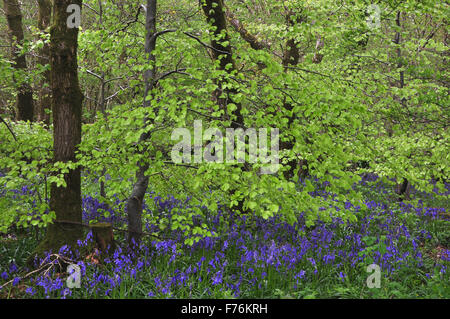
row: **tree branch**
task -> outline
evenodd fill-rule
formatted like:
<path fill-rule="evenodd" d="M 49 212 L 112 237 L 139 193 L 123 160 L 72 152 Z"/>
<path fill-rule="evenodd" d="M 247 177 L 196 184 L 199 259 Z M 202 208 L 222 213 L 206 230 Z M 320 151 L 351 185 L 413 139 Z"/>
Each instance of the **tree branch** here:
<path fill-rule="evenodd" d="M 228 7 L 225 13 L 227 19 L 230 24 L 241 36 L 245 41 L 249 43 L 252 48 L 256 50 L 260 50 L 265 48 L 270 50 L 271 46 L 268 42 L 261 40 L 260 41 L 257 37 L 250 33 L 248 31 L 245 27 L 241 22 L 241 21 L 236 18 L 233 13 L 229 12 Z"/>
<path fill-rule="evenodd" d="M 17 141 L 16 135 L 14 133 L 6 121 L 0 116 L 0 121 L 4 123 L 12 135 L 15 141 Z"/>
<path fill-rule="evenodd" d="M 205 47 L 217 52 L 223 54 L 229 55 L 231 53 L 229 52 L 217 49 L 211 46 L 204 42 L 196 36 L 188 32 L 182 32 L 185 34 L 190 37 L 194 39 L 198 42 Z"/>

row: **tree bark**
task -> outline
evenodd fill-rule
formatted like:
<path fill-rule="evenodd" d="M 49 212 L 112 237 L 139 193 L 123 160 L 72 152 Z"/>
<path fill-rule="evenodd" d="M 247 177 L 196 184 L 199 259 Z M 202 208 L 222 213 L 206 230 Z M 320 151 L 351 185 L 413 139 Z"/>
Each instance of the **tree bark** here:
<path fill-rule="evenodd" d="M 51 109 L 51 100 L 50 77 L 50 70 L 46 70 L 43 74 L 43 79 L 40 84 L 40 88 L 39 93 L 37 110 L 37 121 L 42 121 L 48 125 L 50 124 L 50 115 L 45 111 Z M 50 25 L 51 17 L 52 4 L 51 0 L 38 0 L 38 27 L 41 32 L 46 33 L 47 29 Z M 48 43 L 44 43 L 44 46 L 39 50 L 39 54 L 38 63 L 44 66 L 45 65 L 49 64 L 50 54 L 50 48 Z"/>
<path fill-rule="evenodd" d="M 51 82 L 53 123 L 54 129 L 53 135 L 54 139 L 54 162 L 76 162 L 75 153 L 78 145 L 81 141 L 81 121 L 83 94 L 80 89 L 78 80 L 77 47 L 78 28 L 67 28 L 68 13 L 66 12 L 68 5 L 74 4 L 82 6 L 82 0 L 55 0 L 53 4 L 54 19 L 50 32 L 51 37 L 50 48 Z M 56 221 L 48 227 L 46 237 L 37 249 L 38 253 L 45 251 L 58 249 L 62 245 L 72 246 L 84 235 L 80 225 L 61 222 L 57 221 L 67 221 L 81 224 L 82 218 L 81 195 L 81 182 L 80 169 L 76 168 L 63 176 L 67 187 L 59 187 L 55 184 L 51 184 L 50 209 L 56 213 Z"/>
<path fill-rule="evenodd" d="M 89 226 L 92 231 L 93 239 L 96 244 L 102 255 L 106 255 L 110 254 L 114 251 L 116 246 L 115 244 L 113 232 L 113 228 L 111 223 L 97 223 Z"/>
<path fill-rule="evenodd" d="M 241 21 L 235 17 L 235 16 L 231 11 L 227 9 L 226 11 L 226 15 L 227 19 L 230 24 L 241 36 L 246 42 L 248 42 L 251 47 L 256 50 L 269 49 L 271 48 L 271 44 L 263 40 L 258 39 L 257 37 L 249 32 Z"/>
<path fill-rule="evenodd" d="M 401 201 L 410 199 L 410 184 L 407 178 L 403 178 L 402 183 L 397 185 L 396 190 L 397 194 L 399 195 L 398 200 Z M 401 35 L 399 31 L 396 31 L 394 39 L 394 43 L 398 46 L 396 50 L 397 52 L 397 57 L 398 61 L 397 68 L 401 69 L 403 65 L 401 58 L 401 50 L 399 46 L 401 39 Z M 404 79 L 404 71 L 400 70 L 399 73 L 399 80 L 398 84 L 399 88 L 403 88 L 405 86 Z M 399 29 L 401 26 L 400 20 L 401 18 L 401 13 L 399 10 L 396 15 L 396 25 Z M 401 97 L 401 103 L 404 109 L 406 107 L 406 99 Z"/>
<path fill-rule="evenodd" d="M 142 233 L 142 212 L 145 193 L 148 187 L 149 179 L 145 174 L 149 167 L 149 163 L 145 161 L 138 163 L 138 170 L 136 174 L 136 182 L 133 187 L 133 191 L 128 199 L 126 207 L 128 220 L 128 243 L 131 248 L 137 247 L 140 241 Z M 155 62 L 155 57 L 153 53 L 156 46 L 156 28 L 157 0 L 147 0 L 146 21 L 146 32 L 145 51 L 148 56 L 149 62 Z M 153 88 L 155 79 L 155 70 L 153 67 L 144 73 L 145 89 L 143 105 L 145 107 L 151 107 L 151 99 L 146 98 Z M 150 137 L 150 132 L 145 132 L 140 137 L 139 144 Z M 146 117 L 144 125 L 147 126 L 150 121 Z"/>
<path fill-rule="evenodd" d="M 236 66 L 232 56 L 232 51 L 229 36 L 227 29 L 226 18 L 224 9 L 223 0 L 207 0 L 202 3 L 202 7 L 208 23 L 214 28 L 212 40 L 211 38 L 212 56 L 214 61 L 219 61 L 219 69 L 228 73 L 231 74 L 236 71 Z M 231 128 L 244 128 L 244 120 L 241 112 L 242 108 L 241 104 L 233 101 L 232 95 L 237 93 L 237 89 L 231 88 L 223 89 L 226 79 L 221 78 L 217 81 L 218 88 L 214 95 L 218 103 L 223 109 L 228 118 L 232 118 Z M 226 105 L 232 103 L 236 105 L 236 109 L 229 115 Z M 225 97 L 220 97 L 224 93 Z"/>
<path fill-rule="evenodd" d="M 289 66 L 294 66 L 298 64 L 300 60 L 300 55 L 298 47 L 298 42 L 293 38 L 289 38 L 286 42 L 286 46 L 284 54 L 282 63 L 284 67 L 285 72 L 287 72 Z M 307 160 L 300 160 L 300 162 L 296 159 L 290 159 L 287 164 L 288 168 L 284 173 L 284 177 L 289 180 L 294 177 L 295 170 L 299 165 L 299 177 L 304 178 L 307 174 L 307 169 L 303 168 L 303 166 L 307 167 Z M 286 24 L 289 26 L 293 26 L 297 23 L 301 23 L 305 19 L 303 16 L 297 17 L 294 14 L 290 9 L 286 14 Z M 290 114 L 288 118 L 288 130 L 293 123 L 295 116 L 292 112 L 293 110 L 293 105 L 285 98 L 283 104 L 283 108 Z M 292 150 L 295 144 L 295 143 L 292 139 L 280 142 L 280 150 Z"/>
<path fill-rule="evenodd" d="M 289 38 L 286 43 L 286 45 L 283 60 L 283 65 L 285 68 L 290 65 L 296 65 L 299 63 L 300 57 L 299 51 L 298 46 L 297 48 L 298 42 L 293 38 Z M 290 10 L 286 13 L 286 24 L 289 26 L 293 26 L 297 23 L 297 19 L 294 15 L 294 14 L 295 13 Z"/>
<path fill-rule="evenodd" d="M 27 66 L 25 55 L 21 54 L 18 46 L 23 45 L 24 35 L 22 25 L 22 16 L 19 3 L 17 0 L 3 0 L 4 4 L 4 8 L 8 24 L 10 40 L 11 40 L 12 52 L 12 56 L 15 63 L 14 67 L 17 71 L 21 70 L 26 72 Z M 17 120 L 29 121 L 33 121 L 33 92 L 31 86 L 27 83 L 23 83 L 19 85 L 17 95 Z"/>
<path fill-rule="evenodd" d="M 232 56 L 232 52 L 230 40 L 227 28 L 225 8 L 222 0 L 207 0 L 202 2 L 202 8 L 206 17 L 207 23 L 213 27 L 213 34 L 211 39 L 212 55 L 214 61 L 219 61 L 219 69 L 229 74 L 236 72 L 236 67 L 235 62 Z M 214 93 L 214 98 L 220 107 L 224 110 L 225 120 L 231 120 L 231 128 L 236 129 L 240 128 L 245 129 L 244 120 L 242 113 L 242 104 L 233 100 L 233 95 L 237 93 L 237 89 L 227 86 L 227 79 L 222 77 L 217 80 L 218 89 Z M 248 213 L 248 209 L 244 209 L 244 198 L 239 198 L 235 209 L 242 214 Z M 236 105 L 236 109 L 229 114 L 227 105 L 232 103 Z M 242 171 L 249 171 L 248 163 L 244 163 L 243 167 L 241 167 Z M 233 186 L 229 191 L 231 194 L 236 193 L 236 190 Z"/>

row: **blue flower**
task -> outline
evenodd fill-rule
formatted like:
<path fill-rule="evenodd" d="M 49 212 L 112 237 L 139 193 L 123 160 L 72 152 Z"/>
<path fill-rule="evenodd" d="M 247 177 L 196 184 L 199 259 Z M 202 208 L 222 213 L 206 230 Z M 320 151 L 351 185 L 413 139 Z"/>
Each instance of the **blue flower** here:
<path fill-rule="evenodd" d="M 72 291 L 68 288 L 65 288 L 61 293 L 61 294 L 63 297 L 70 296 L 72 295 Z"/>
<path fill-rule="evenodd" d="M 213 283 L 211 284 L 216 285 L 222 283 L 223 278 L 223 274 L 221 270 L 219 270 L 214 276 L 212 279 Z"/>
<path fill-rule="evenodd" d="M 35 294 L 35 290 L 31 287 L 28 287 L 25 292 L 30 295 L 34 295 Z"/>
<path fill-rule="evenodd" d="M 16 272 L 18 269 L 17 265 L 13 262 L 9 265 L 9 271 L 11 274 Z"/>
<path fill-rule="evenodd" d="M 15 286 L 20 282 L 21 278 L 19 277 L 15 277 L 13 281 L 12 285 Z"/>

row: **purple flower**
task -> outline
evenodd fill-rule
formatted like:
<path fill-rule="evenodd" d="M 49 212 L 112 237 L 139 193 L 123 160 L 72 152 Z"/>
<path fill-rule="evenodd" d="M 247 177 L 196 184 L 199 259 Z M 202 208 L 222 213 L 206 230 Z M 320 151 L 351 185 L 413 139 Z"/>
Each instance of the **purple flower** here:
<path fill-rule="evenodd" d="M 61 293 L 61 294 L 63 297 L 70 296 L 72 295 L 72 291 L 68 288 L 65 288 Z"/>
<path fill-rule="evenodd" d="M 20 282 L 21 278 L 19 277 L 15 277 L 13 281 L 12 285 L 15 286 Z"/>
<path fill-rule="evenodd" d="M 305 275 L 307 273 L 303 270 L 300 271 L 300 272 L 296 274 L 294 278 L 297 278 L 302 279 Z"/>
<path fill-rule="evenodd" d="M 26 293 L 30 295 L 34 295 L 35 293 L 34 289 L 32 287 L 28 287 L 26 290 Z"/>
<path fill-rule="evenodd" d="M 222 283 L 223 275 L 221 270 L 219 270 L 214 276 L 212 279 L 213 283 L 211 284 L 216 285 Z"/>
<path fill-rule="evenodd" d="M 164 287 L 162 290 L 162 293 L 166 295 L 167 293 L 168 295 L 170 291 L 168 287 Z"/>
<path fill-rule="evenodd" d="M 17 265 L 13 262 L 9 265 L 9 271 L 11 274 L 17 271 L 18 269 Z"/>
<path fill-rule="evenodd" d="M 162 285 L 162 281 L 161 280 L 158 276 L 154 278 L 154 280 L 157 288 L 158 287 Z"/>
<path fill-rule="evenodd" d="M 310 261 L 313 267 L 316 267 L 316 263 L 314 259 L 315 258 L 309 258 L 306 260 Z"/>

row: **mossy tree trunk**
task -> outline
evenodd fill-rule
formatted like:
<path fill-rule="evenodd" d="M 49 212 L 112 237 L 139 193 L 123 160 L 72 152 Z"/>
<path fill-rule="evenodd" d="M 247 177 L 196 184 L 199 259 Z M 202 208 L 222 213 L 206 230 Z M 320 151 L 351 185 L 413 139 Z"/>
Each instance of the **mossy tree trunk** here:
<path fill-rule="evenodd" d="M 54 0 L 53 5 L 53 24 L 50 31 L 50 57 L 52 106 L 54 133 L 54 162 L 76 162 L 75 153 L 78 145 L 81 141 L 81 119 L 83 95 L 79 87 L 77 65 L 77 46 L 78 28 L 67 28 L 67 7 L 71 4 L 82 5 L 82 0 Z M 50 250 L 55 250 L 64 245 L 72 246 L 83 236 L 82 225 L 59 222 L 57 220 L 81 223 L 82 219 L 81 196 L 81 183 L 80 168 L 68 171 L 64 176 L 66 187 L 58 187 L 53 183 L 51 187 L 50 209 L 56 213 L 56 221 L 48 227 L 46 237 L 37 249 L 37 253 Z"/>
<path fill-rule="evenodd" d="M 36 109 L 37 117 L 37 121 L 42 121 L 47 124 L 50 124 L 50 115 L 45 111 L 51 109 L 51 99 L 50 76 L 50 70 L 46 70 L 43 74 L 43 79 L 40 84 L 39 96 L 38 105 Z M 40 31 L 46 33 L 51 21 L 52 1 L 50 0 L 38 0 L 38 27 Z M 50 55 L 50 49 L 48 43 L 44 43 L 44 45 L 39 51 L 39 56 L 38 61 L 41 65 L 45 65 L 49 63 Z"/>
<path fill-rule="evenodd" d="M 7 19 L 12 49 L 12 55 L 14 62 L 14 68 L 19 71 L 26 72 L 27 68 L 26 58 L 25 55 L 21 54 L 19 47 L 23 44 L 24 36 L 22 25 L 22 16 L 20 6 L 18 0 L 3 0 L 5 13 Z M 33 121 L 33 92 L 31 86 L 25 82 L 19 84 L 17 95 L 17 120 Z"/>

